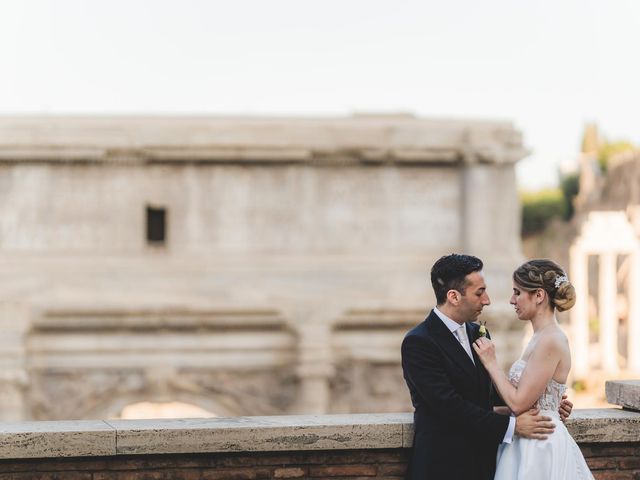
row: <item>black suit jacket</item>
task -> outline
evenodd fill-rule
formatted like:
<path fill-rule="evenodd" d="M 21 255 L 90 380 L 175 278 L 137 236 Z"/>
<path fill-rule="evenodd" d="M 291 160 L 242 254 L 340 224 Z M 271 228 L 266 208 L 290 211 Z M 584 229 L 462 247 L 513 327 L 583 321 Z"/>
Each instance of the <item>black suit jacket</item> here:
<path fill-rule="evenodd" d="M 493 387 L 490 378 L 473 350 L 475 365 L 458 341 L 438 316 L 432 311 L 425 321 L 407 333 L 402 344 L 402 367 L 415 409 L 414 418 L 414 441 L 408 476 L 412 480 L 492 480 L 494 476 L 497 446 L 503 439 L 509 424 L 509 417 L 493 413 Z M 471 343 L 478 338 L 478 324 L 466 323 L 467 333 Z"/>

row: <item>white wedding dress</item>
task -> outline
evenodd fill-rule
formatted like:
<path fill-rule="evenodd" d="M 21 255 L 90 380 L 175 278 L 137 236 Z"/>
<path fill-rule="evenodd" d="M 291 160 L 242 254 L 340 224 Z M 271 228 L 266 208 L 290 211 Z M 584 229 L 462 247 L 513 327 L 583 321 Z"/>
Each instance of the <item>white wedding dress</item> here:
<path fill-rule="evenodd" d="M 493 480 L 590 480 L 594 478 L 590 472 L 582 454 L 575 442 L 560 419 L 558 411 L 562 396 L 566 390 L 566 386 L 551 379 L 542 395 L 538 400 L 536 404 L 542 414 L 551 417 L 555 424 L 555 431 L 545 440 L 534 440 L 522 438 L 515 436 L 511 444 L 501 444 L 498 449 L 496 474 Z M 527 363 L 522 360 L 517 360 L 512 366 L 509 372 L 509 380 L 516 387 Z"/>

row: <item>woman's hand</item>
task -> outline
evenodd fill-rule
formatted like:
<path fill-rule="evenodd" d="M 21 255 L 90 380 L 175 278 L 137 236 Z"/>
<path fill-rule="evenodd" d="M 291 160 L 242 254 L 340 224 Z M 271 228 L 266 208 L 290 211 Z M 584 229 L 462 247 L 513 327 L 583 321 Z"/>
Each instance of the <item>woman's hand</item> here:
<path fill-rule="evenodd" d="M 476 353 L 485 367 L 486 368 L 490 365 L 497 363 L 495 352 L 495 347 L 492 341 L 485 337 L 480 337 L 473 343 L 473 347 Z"/>
<path fill-rule="evenodd" d="M 568 400 L 568 397 L 565 393 L 562 397 L 561 403 L 559 407 L 559 414 L 561 418 L 562 422 L 565 422 L 569 417 L 572 411 L 573 406 L 572 402 Z"/>

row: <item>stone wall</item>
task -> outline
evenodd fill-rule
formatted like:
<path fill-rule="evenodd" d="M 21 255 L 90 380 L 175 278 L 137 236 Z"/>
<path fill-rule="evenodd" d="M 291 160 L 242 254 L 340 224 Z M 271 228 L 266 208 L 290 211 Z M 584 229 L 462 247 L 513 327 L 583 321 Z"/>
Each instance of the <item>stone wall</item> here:
<path fill-rule="evenodd" d="M 0 209 L 0 249 L 6 253 L 144 254 L 152 251 L 144 241 L 146 205 L 167 208 L 167 242 L 164 248 L 171 255 L 260 254 L 334 254 L 355 253 L 363 255 L 375 252 L 422 254 L 441 250 L 444 244 L 459 250 L 461 235 L 459 170 L 450 166 L 435 167 L 379 165 L 314 166 L 306 165 L 110 165 L 0 165 L 0 178 L 6 179 Z"/>
<path fill-rule="evenodd" d="M 393 480 L 403 478 L 406 471 L 412 440 L 412 416 L 408 414 L 350 415 L 226 418 L 193 420 L 77 422 L 37 422 L 0 425 L 0 478 L 96 480 L 101 479 L 182 479 L 186 480 L 223 479 L 246 480 L 292 478 L 324 478 L 347 479 L 377 478 Z M 578 443 L 597 480 L 636 480 L 640 475 L 640 414 L 616 409 L 576 410 L 567 427 Z"/>
<path fill-rule="evenodd" d="M 326 119 L 143 117 L 25 117 L 0 119 L 0 327 L 0 418 L 6 420 L 117 417 L 126 403 L 183 401 L 218 415 L 254 415 L 408 410 L 410 403 L 400 370 L 400 344 L 404 333 L 423 320 L 434 301 L 428 279 L 429 266 L 441 255 L 462 250 L 482 256 L 493 305 L 484 314 L 506 364 L 518 357 L 522 335 L 509 304 L 511 270 L 521 260 L 514 164 L 526 154 L 520 133 L 508 122 L 424 119 L 407 116 L 360 116 Z M 165 212 L 165 243 L 148 241 L 147 208 Z"/>

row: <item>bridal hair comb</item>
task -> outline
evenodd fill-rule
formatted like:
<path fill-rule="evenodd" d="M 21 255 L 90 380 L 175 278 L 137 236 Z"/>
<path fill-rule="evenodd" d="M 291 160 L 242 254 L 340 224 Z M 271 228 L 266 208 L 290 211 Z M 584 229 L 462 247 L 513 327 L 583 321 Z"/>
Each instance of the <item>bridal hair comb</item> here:
<path fill-rule="evenodd" d="M 561 285 L 566 282 L 568 282 L 568 277 L 565 275 L 561 275 L 563 276 L 557 276 L 555 280 L 554 286 L 556 289 Z"/>

